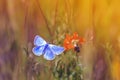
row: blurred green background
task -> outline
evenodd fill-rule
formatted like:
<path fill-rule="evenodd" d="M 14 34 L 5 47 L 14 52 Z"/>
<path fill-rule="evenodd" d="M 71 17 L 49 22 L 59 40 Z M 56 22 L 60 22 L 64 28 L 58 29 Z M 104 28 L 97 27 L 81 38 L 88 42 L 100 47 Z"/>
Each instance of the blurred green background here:
<path fill-rule="evenodd" d="M 33 54 L 32 54 L 31 50 L 33 46 L 33 40 L 35 35 L 38 34 L 43 37 L 43 38 L 49 42 L 53 42 L 56 38 L 56 36 L 60 36 L 65 34 L 68 32 L 73 33 L 74 31 L 79 33 L 79 35 L 84 37 L 86 41 L 86 42 L 81 51 L 82 57 L 82 64 L 85 65 L 85 70 L 83 70 L 84 80 L 120 80 L 120 75 L 119 77 L 120 71 L 120 17 L 120 8 L 119 10 L 120 4 L 120 0 L 65 0 L 13 0 L 0 0 L 0 80 L 38 80 L 40 79 L 35 79 L 36 75 L 32 70 L 32 65 L 35 65 L 34 60 Z M 44 76 L 39 80 L 48 80 L 44 77 L 46 76 L 44 73 L 40 75 Z M 40 69 L 39 69 L 41 72 L 44 66 L 40 64 Z M 57 30 L 59 31 L 59 35 L 55 35 Z M 49 62 L 45 62 L 45 63 L 49 64 Z M 53 80 L 49 77 L 48 79 L 49 79 Z"/>

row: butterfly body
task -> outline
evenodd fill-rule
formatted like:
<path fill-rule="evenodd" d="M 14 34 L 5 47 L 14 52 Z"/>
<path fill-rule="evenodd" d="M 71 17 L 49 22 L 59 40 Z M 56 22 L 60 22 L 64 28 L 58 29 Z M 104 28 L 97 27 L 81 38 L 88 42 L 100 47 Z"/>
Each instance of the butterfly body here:
<path fill-rule="evenodd" d="M 48 44 L 46 44 L 44 48 L 43 53 L 43 55 L 48 47 Z"/>
<path fill-rule="evenodd" d="M 34 44 L 35 46 L 32 50 L 35 55 L 38 56 L 39 56 L 43 55 L 45 59 L 49 60 L 53 60 L 56 56 L 56 55 L 60 55 L 64 50 L 64 48 L 62 47 L 51 44 L 47 43 L 45 40 L 40 37 L 41 36 L 36 35 L 34 40 Z"/>

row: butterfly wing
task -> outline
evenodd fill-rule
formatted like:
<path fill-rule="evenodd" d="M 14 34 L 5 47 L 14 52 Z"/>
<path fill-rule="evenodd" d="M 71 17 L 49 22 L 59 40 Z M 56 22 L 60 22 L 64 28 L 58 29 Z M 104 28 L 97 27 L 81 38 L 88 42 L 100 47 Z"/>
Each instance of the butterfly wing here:
<path fill-rule="evenodd" d="M 48 46 L 45 50 L 44 57 L 46 60 L 53 60 L 55 57 L 55 55 L 49 47 Z"/>
<path fill-rule="evenodd" d="M 32 49 L 33 53 L 37 56 L 41 56 L 44 52 L 43 52 L 45 48 L 45 45 L 41 46 L 37 46 Z"/>
<path fill-rule="evenodd" d="M 39 36 L 37 34 L 34 39 L 34 45 L 39 46 L 41 46 L 47 44 L 45 40 Z"/>
<path fill-rule="evenodd" d="M 54 54 L 59 55 L 65 50 L 64 47 L 57 46 L 55 45 L 49 44 L 49 46 L 48 46 L 52 51 Z"/>

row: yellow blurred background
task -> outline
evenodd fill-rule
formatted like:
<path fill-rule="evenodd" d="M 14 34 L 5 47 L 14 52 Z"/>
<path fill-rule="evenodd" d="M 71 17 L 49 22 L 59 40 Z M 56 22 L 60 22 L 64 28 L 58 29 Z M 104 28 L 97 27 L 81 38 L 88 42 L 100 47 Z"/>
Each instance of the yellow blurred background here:
<path fill-rule="evenodd" d="M 93 80 L 94 73 L 93 69 L 95 65 L 99 66 L 99 62 L 101 65 L 101 61 L 97 61 L 96 57 L 100 58 L 103 62 L 102 64 L 107 64 L 107 70 L 106 75 L 111 79 L 103 78 L 94 78 L 94 80 L 120 80 L 120 75 L 119 77 L 120 71 L 120 20 L 120 0 L 68 0 L 0 0 L 0 46 L 0 54 L 4 54 L 6 52 L 2 50 L 9 50 L 10 43 L 13 41 L 13 37 L 17 42 L 20 47 L 22 47 L 28 45 L 30 41 L 32 43 L 33 39 L 36 34 L 39 34 L 47 40 L 50 41 L 52 40 L 51 35 L 53 35 L 55 30 L 59 27 L 61 27 L 73 31 L 71 32 L 77 31 L 80 35 L 85 37 L 87 42 L 91 42 L 87 44 L 88 46 L 82 51 L 84 52 L 83 56 L 84 56 L 83 64 L 90 66 L 89 70 L 85 72 L 86 76 L 90 76 L 84 80 Z M 6 35 L 8 30 L 8 40 L 4 47 L 1 45 L 4 45 L 4 41 L 5 33 Z M 18 57 L 18 62 L 23 64 L 20 57 L 19 59 Z M 113 47 L 109 49 L 111 50 L 107 50 L 109 46 L 108 44 Z M 105 48 L 106 49 L 101 49 L 101 48 L 104 44 Z M 19 54 L 19 56 L 23 57 L 23 54 Z M 111 55 L 110 59 L 106 57 Z M 21 53 L 22 52 L 20 48 L 19 53 Z M 14 70 L 18 70 L 17 68 Z M 13 75 L 15 75 L 14 72 Z M 14 35 L 11 34 L 13 33 Z M 17 64 L 16 67 L 18 66 Z M 13 71 L 16 72 L 18 71 Z M 105 63 L 104 62 L 105 59 Z"/>

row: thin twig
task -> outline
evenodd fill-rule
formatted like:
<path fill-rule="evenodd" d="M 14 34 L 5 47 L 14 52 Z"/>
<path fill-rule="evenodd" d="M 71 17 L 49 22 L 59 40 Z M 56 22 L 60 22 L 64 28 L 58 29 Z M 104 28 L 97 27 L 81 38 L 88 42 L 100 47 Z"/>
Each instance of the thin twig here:
<path fill-rule="evenodd" d="M 53 36 L 53 34 L 48 24 L 48 22 L 41 8 L 38 0 L 36 0 L 36 2 L 38 6 L 43 17 L 45 21 L 46 25 L 47 28 L 50 34 L 50 36 Z"/>
<path fill-rule="evenodd" d="M 27 24 L 27 20 L 28 10 L 28 3 L 26 1 L 27 5 L 25 5 L 25 15 L 24 20 L 25 20 L 24 25 L 26 32 L 27 37 L 28 35 L 28 28 L 26 24 Z M 28 38 L 27 41 L 28 43 Z"/>
<path fill-rule="evenodd" d="M 53 21 L 54 19 L 53 24 L 53 28 L 56 27 L 56 20 L 58 9 L 58 0 L 56 1 L 55 10 L 54 18 Z"/>

